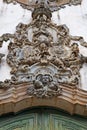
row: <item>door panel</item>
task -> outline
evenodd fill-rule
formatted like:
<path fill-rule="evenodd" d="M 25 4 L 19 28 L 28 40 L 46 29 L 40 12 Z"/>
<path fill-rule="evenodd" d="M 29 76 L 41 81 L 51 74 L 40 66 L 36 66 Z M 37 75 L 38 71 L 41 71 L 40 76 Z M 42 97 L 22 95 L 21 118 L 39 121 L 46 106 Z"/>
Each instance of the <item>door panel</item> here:
<path fill-rule="evenodd" d="M 2 126 L 0 123 L 1 127 L 0 130 L 39 130 L 36 128 L 37 124 L 37 115 L 35 114 L 31 114 L 33 115 L 29 114 L 25 116 L 20 115 L 22 116 L 21 117 L 19 116 L 12 118 L 11 118 L 8 120 L 2 122 Z"/>
<path fill-rule="evenodd" d="M 65 116 L 55 115 L 54 114 L 50 115 L 51 117 L 52 126 L 51 130 L 87 130 L 87 126 L 83 125 L 82 123 L 77 121 L 78 120 L 73 120 L 72 118 L 64 117 Z"/>
<path fill-rule="evenodd" d="M 79 119 L 81 120 L 75 119 L 71 116 L 67 117 L 69 116 L 65 116 L 58 114 L 53 114 L 46 112 L 36 112 L 38 113 L 26 114 L 21 114 L 16 116 L 3 118 L 3 120 L 0 119 L 0 130 L 87 130 L 87 118 L 85 122 L 84 124 L 83 118 Z"/>

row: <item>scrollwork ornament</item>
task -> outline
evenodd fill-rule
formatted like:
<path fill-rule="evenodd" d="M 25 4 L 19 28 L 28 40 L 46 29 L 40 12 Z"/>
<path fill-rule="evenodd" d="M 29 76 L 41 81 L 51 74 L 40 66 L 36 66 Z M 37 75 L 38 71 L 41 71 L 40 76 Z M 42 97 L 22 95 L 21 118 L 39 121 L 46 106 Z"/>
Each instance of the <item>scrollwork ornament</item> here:
<path fill-rule="evenodd" d="M 34 7 L 33 6 L 32 18 L 32 22 L 28 24 L 19 23 L 17 27 L 16 26 L 16 30 L 15 34 L 4 34 L 4 35 L 0 37 L 0 44 L 2 47 L 2 42 L 10 40 L 10 42 L 8 48 L 9 51 L 7 57 L 7 62 L 11 68 L 11 76 L 12 74 L 11 80 L 7 83 L 4 84 L 4 86 L 11 86 L 11 84 L 18 85 L 16 84 L 30 83 L 29 87 L 27 91 L 28 95 L 44 98 L 49 98 L 60 95 L 62 91 L 61 86 L 72 87 L 79 87 L 80 77 L 80 70 L 83 64 L 83 63 L 87 62 L 87 58 L 82 55 L 80 55 L 79 49 L 78 42 L 86 47 L 86 44 L 82 38 L 83 37 L 75 37 L 70 35 L 68 27 L 65 25 L 57 25 L 53 23 L 52 23 L 51 19 L 52 15 L 51 8 L 47 1 L 39 1 L 38 6 Z M 73 3 L 71 4 L 78 4 L 81 2 L 79 1 L 68 1 Z"/>

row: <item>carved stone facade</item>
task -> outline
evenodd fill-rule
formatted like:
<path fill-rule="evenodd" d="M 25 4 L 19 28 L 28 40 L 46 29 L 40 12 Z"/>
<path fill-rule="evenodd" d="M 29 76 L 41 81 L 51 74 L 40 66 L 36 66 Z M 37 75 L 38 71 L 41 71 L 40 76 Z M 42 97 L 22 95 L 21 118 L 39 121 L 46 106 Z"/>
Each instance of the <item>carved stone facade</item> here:
<path fill-rule="evenodd" d="M 12 76 L 11 80 L 6 80 L 3 84 L 2 81 L 0 86 L 3 86 L 7 88 L 7 86 L 11 86 L 11 84 L 18 84 L 26 82 L 31 82 L 31 84 L 28 89 L 28 94 L 32 95 L 32 96 L 36 95 L 37 97 L 39 96 L 41 97 L 46 96 L 50 97 L 51 96 L 60 95 L 61 91 L 62 91 L 61 86 L 65 86 L 68 87 L 72 86 L 75 87 L 79 87 L 80 81 L 80 74 L 79 72 L 82 65 L 86 60 L 83 59 L 87 59 L 86 58 L 79 54 L 79 51 L 78 44 L 74 41 L 81 38 L 79 37 L 73 37 L 69 35 L 69 30 L 66 25 L 60 25 L 58 26 L 52 23 L 51 20 L 52 15 L 49 7 L 49 3 L 42 1 L 40 1 L 37 7 L 35 7 L 33 12 L 32 13 L 32 21 L 31 23 L 26 25 L 21 23 L 16 27 L 16 33 L 13 35 L 9 34 L 5 34 L 1 37 L 2 41 L 8 41 L 10 38 L 10 43 L 8 47 L 9 53 L 7 56 L 7 62 L 11 67 L 12 68 L 11 72 Z M 50 81 L 45 81 L 45 80 L 49 80 Z M 40 75 L 41 77 L 38 76 Z M 51 82 L 50 80 L 51 77 Z"/>
<path fill-rule="evenodd" d="M 86 47 L 86 43 L 84 41 L 82 37 L 75 37 L 70 35 L 68 27 L 65 25 L 57 25 L 53 23 L 52 23 L 51 19 L 52 15 L 52 11 L 48 1 L 44 2 L 45 1 L 39 1 L 38 6 L 34 6 L 32 14 L 32 22 L 29 24 L 25 24 L 21 23 L 16 27 L 16 31 L 15 34 L 5 34 L 0 37 L 0 45 L 2 45 L 3 41 L 10 41 L 8 48 L 9 52 L 6 59 L 8 64 L 11 68 L 11 76 L 12 74 L 11 80 L 6 79 L 4 82 L 0 82 L 0 90 L 2 90 L 5 92 L 9 91 L 11 89 L 18 89 L 18 87 L 24 89 L 25 95 L 25 97 L 28 96 L 28 98 L 33 97 L 36 101 L 38 97 L 40 101 L 42 98 L 47 99 L 52 98 L 50 99 L 54 100 L 54 98 L 62 97 L 68 94 L 71 99 L 78 97 L 78 95 L 74 95 L 79 91 L 80 94 L 80 83 L 81 79 L 80 74 L 80 70 L 83 64 L 83 63 L 87 62 L 87 58 L 80 54 L 79 51 L 78 43 Z M 82 1 L 72 1 L 73 4 L 80 4 L 78 3 Z M 0 54 L 2 59 L 4 55 Z M 72 98 L 70 97 L 70 93 L 72 93 Z M 66 100 L 69 98 L 65 98 Z M 55 106 L 57 105 L 52 105 Z M 60 107 L 61 109 L 61 104 Z"/>

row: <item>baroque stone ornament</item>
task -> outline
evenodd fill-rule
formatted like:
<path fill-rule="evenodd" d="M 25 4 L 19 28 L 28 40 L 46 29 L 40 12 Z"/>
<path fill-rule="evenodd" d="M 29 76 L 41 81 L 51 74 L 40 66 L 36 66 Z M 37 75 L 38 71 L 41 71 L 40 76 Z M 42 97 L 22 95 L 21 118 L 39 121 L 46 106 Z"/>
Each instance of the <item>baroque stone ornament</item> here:
<path fill-rule="evenodd" d="M 37 76 L 33 83 L 34 85 L 35 86 L 30 86 L 28 89 L 28 94 L 30 95 L 34 95 L 40 98 L 45 98 L 43 97 L 49 98 L 50 97 L 57 96 L 61 95 L 62 89 L 59 87 L 57 82 L 53 81 L 53 79 L 49 74 L 45 74 L 45 75 L 40 74 L 38 75 Z"/>
<path fill-rule="evenodd" d="M 37 6 L 33 8 L 32 17 L 32 22 L 29 24 L 25 24 L 21 23 L 16 27 L 16 31 L 15 34 L 4 34 L 4 35 L 0 37 L 0 40 L 1 46 L 3 41 L 7 41 L 10 40 L 10 42 L 8 48 L 9 52 L 7 56 L 7 62 L 10 66 L 12 68 L 11 73 L 12 75 L 11 80 L 6 80 L 5 82 L 1 82 L 0 84 L 0 88 L 8 88 L 12 86 L 13 85 L 17 85 L 27 83 L 29 84 L 29 86 L 26 91 L 28 91 L 26 93 L 30 96 L 34 96 L 43 98 L 47 98 L 55 96 L 58 96 L 62 94 L 62 88 L 63 86 L 76 88 L 76 87 L 80 87 L 80 80 L 81 82 L 80 75 L 80 70 L 84 62 L 87 62 L 87 58 L 83 56 L 79 53 L 79 50 L 78 43 L 85 46 L 86 44 L 83 39 L 82 37 L 76 37 L 72 36 L 69 34 L 69 30 L 66 25 L 61 25 L 57 26 L 57 25 L 51 22 L 52 13 L 49 4 L 49 2 L 45 1 L 37 1 Z M 71 1 L 74 2 L 76 1 Z"/>

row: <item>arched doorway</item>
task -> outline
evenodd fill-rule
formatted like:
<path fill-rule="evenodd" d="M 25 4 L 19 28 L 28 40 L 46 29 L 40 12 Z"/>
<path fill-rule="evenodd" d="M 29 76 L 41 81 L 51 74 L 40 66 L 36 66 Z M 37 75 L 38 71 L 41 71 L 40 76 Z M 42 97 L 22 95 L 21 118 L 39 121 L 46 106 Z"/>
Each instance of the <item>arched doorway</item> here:
<path fill-rule="evenodd" d="M 41 108 L 37 109 L 38 108 L 17 114 L 13 116 L 14 115 L 8 115 L 0 118 L 0 130 L 87 130 L 87 119 L 85 118 L 80 117 L 76 116 L 71 116 L 63 112 L 60 112 L 60 111 L 47 108 Z"/>

